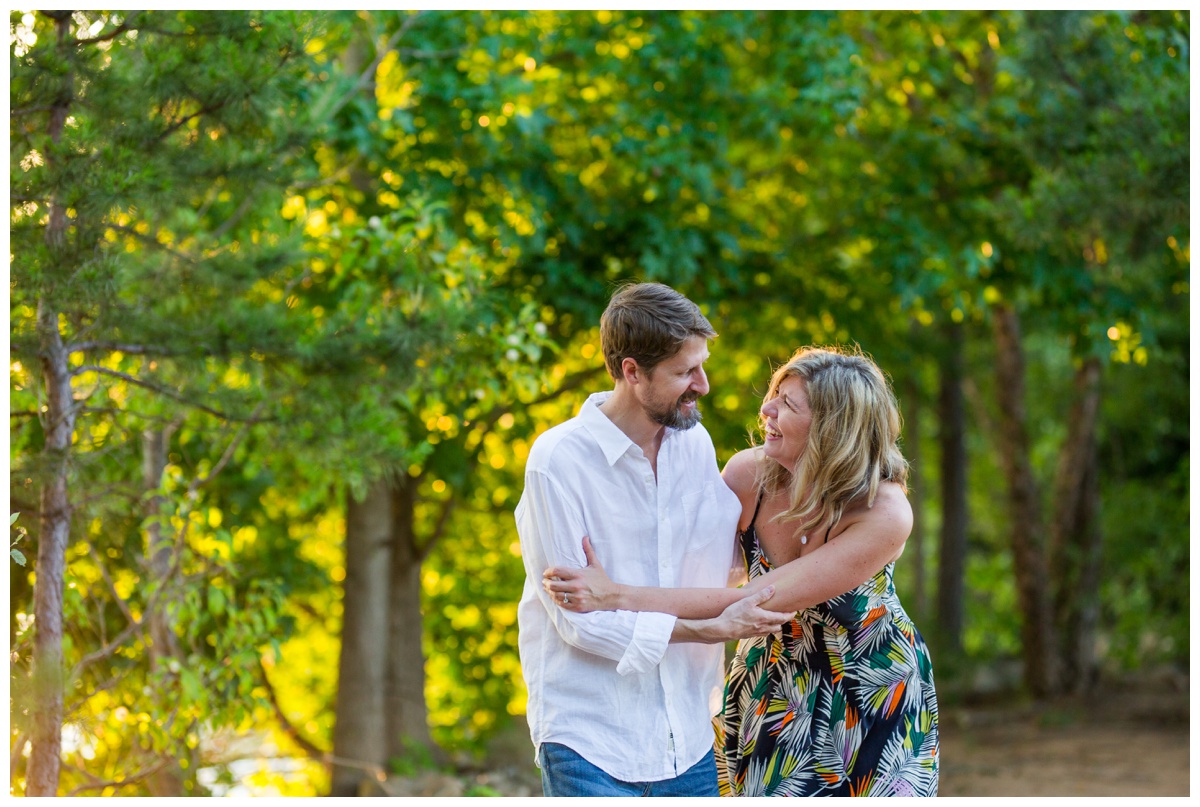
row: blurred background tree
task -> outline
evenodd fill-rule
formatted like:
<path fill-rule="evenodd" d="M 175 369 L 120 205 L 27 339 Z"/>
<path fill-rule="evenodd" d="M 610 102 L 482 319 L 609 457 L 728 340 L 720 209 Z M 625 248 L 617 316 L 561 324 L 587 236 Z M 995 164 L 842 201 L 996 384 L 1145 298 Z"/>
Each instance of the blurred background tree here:
<path fill-rule="evenodd" d="M 903 409 L 917 523 L 897 576 L 903 599 L 932 644 L 946 708 L 986 690 L 1040 698 L 1093 686 L 1102 676 L 1188 662 L 1188 14 L 1172 12 L 339 12 L 14 12 L 11 21 L 12 511 L 22 511 L 30 565 L 11 569 L 12 776 L 14 793 L 133 794 L 227 793 L 232 785 L 285 794 L 359 794 L 393 773 L 530 760 L 514 619 L 524 577 L 512 517 L 531 440 L 608 384 L 595 323 L 617 281 L 665 281 L 699 302 L 716 327 L 705 416 L 722 462 L 745 445 L 771 368 L 803 343 L 859 343 L 893 376 Z"/>

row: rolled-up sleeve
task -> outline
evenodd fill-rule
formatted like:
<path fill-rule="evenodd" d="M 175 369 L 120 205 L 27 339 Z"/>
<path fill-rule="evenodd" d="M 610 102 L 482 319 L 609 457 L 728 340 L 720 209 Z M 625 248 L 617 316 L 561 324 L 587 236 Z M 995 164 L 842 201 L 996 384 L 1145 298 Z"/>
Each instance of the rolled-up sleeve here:
<path fill-rule="evenodd" d="M 565 497 L 553 478 L 535 469 L 526 473 L 524 495 L 515 515 L 526 573 L 559 636 L 573 647 L 617 662 L 616 671 L 622 675 L 647 672 L 660 663 L 666 651 L 677 617 L 663 613 L 620 611 L 601 611 L 579 614 L 558 607 L 540 585 L 544 569 L 556 565 L 581 567 L 587 564 L 582 549 L 582 539 L 586 532 L 578 509 Z"/>
<path fill-rule="evenodd" d="M 655 612 L 619 612 L 634 614 L 635 618 L 633 637 L 617 666 L 617 672 L 622 675 L 645 672 L 659 664 L 667 648 L 676 620 L 676 616 Z"/>

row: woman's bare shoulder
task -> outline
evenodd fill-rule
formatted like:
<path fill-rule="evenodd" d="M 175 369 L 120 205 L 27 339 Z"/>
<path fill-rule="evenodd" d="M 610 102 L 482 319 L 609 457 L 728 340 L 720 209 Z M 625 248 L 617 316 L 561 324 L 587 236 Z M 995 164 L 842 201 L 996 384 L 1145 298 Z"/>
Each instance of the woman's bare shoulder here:
<path fill-rule="evenodd" d="M 878 489 L 876 499 L 871 508 L 878 507 L 893 513 L 907 513 L 911 519 L 912 509 L 904 486 L 893 481 L 882 481 Z"/>
<path fill-rule="evenodd" d="M 911 532 L 913 519 L 912 509 L 903 486 L 893 482 L 884 481 L 880 484 L 874 502 L 868 507 L 865 501 L 858 502 L 848 508 L 835 531 L 839 533 L 854 524 L 869 525 L 871 534 L 902 546 Z"/>
<path fill-rule="evenodd" d="M 740 451 L 727 462 L 722 472 L 722 476 L 727 486 L 738 496 L 744 512 L 739 522 L 739 530 L 744 530 L 749 524 L 757 498 L 757 481 L 758 447 Z"/>
<path fill-rule="evenodd" d="M 744 492 L 750 493 L 754 492 L 757 472 L 759 448 L 749 448 L 738 452 L 728 461 L 722 471 L 722 475 L 727 485 L 736 493 L 740 495 Z"/>

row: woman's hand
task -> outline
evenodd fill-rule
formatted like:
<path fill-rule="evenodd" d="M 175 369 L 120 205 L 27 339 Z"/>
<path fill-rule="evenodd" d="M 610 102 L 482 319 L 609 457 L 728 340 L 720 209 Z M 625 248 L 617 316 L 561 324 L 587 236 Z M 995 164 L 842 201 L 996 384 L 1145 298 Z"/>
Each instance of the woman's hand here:
<path fill-rule="evenodd" d="M 603 610 L 619 610 L 620 584 L 612 583 L 593 553 L 589 538 L 585 536 L 583 540 L 583 550 L 588 564 L 585 568 L 551 567 L 543 572 L 543 587 L 550 595 L 552 600 L 563 609 L 579 613 Z"/>

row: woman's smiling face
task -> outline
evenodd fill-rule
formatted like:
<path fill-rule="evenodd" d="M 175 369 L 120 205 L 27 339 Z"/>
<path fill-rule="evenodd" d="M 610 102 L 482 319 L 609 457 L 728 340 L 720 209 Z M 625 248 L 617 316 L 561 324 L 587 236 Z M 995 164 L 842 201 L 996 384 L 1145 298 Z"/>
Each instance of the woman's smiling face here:
<path fill-rule="evenodd" d="M 807 444 L 812 415 L 803 379 L 797 376 L 789 376 L 780 383 L 773 396 L 762 405 L 760 412 L 763 419 L 764 442 L 763 448 L 766 455 L 787 469 L 792 473 Z"/>

